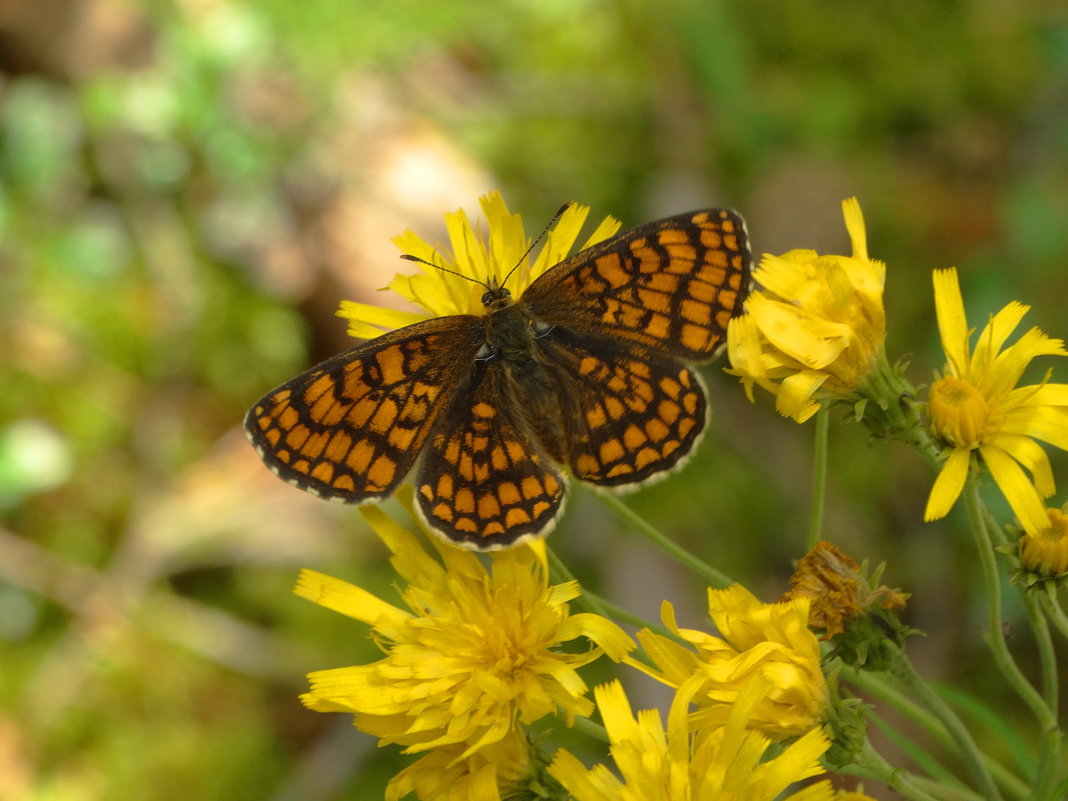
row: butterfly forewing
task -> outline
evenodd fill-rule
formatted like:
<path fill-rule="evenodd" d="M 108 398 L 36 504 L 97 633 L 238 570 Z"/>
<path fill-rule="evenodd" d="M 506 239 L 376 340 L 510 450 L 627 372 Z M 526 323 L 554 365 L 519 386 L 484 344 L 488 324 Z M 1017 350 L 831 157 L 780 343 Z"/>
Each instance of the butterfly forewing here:
<path fill-rule="evenodd" d="M 390 495 L 413 466 L 438 416 L 460 386 L 480 344 L 480 318 L 468 316 L 454 316 L 426 321 L 395 331 L 333 357 L 269 393 L 252 407 L 244 421 L 249 438 L 268 466 L 284 480 L 321 497 L 357 503 Z"/>
<path fill-rule="evenodd" d="M 749 285 L 750 252 L 743 219 L 730 210 L 707 210 L 678 216 L 636 227 L 579 253 L 541 275 L 521 297 L 536 318 L 547 323 L 623 338 L 690 362 L 704 362 L 713 357 L 724 340 L 727 323 L 740 309 Z"/>

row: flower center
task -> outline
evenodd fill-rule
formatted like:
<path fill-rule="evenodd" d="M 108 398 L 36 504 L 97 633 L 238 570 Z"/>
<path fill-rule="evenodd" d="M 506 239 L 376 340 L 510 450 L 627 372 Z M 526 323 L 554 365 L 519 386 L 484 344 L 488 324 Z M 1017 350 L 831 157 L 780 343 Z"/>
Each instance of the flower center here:
<path fill-rule="evenodd" d="M 937 434 L 956 446 L 974 448 L 981 443 L 988 428 L 990 410 L 984 397 L 972 384 L 955 377 L 947 377 L 932 383 L 929 395 L 929 410 L 933 428 Z"/>

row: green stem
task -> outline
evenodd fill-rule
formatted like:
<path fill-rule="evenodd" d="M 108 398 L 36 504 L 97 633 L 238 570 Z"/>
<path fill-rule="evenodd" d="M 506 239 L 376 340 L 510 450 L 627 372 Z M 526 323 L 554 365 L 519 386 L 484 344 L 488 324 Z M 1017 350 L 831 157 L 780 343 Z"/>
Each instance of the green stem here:
<path fill-rule="evenodd" d="M 603 502 L 608 506 L 622 519 L 662 550 L 697 574 L 711 586 L 715 588 L 725 588 L 734 583 L 730 578 L 707 563 L 687 551 L 669 539 L 631 509 L 616 496 L 608 493 L 604 493 L 600 495 Z"/>
<path fill-rule="evenodd" d="M 1000 578 L 998 573 L 994 549 L 985 522 L 982 503 L 979 497 L 977 477 L 974 470 L 969 473 L 963 495 L 976 544 L 987 593 L 988 617 L 989 628 L 986 637 L 996 664 L 1009 684 L 1029 707 L 1045 732 L 1056 728 L 1056 717 L 1040 695 L 1025 677 L 1017 665 L 1008 648 L 1002 627 Z"/>
<path fill-rule="evenodd" d="M 974 779 L 981 794 L 989 801 L 1001 801 L 1002 796 L 995 785 L 988 767 L 982 755 L 967 728 L 953 711 L 916 672 L 903 652 L 898 650 L 890 669 L 890 674 L 906 689 L 918 698 L 939 720 L 953 740 L 970 774 Z"/>
<path fill-rule="evenodd" d="M 1068 617 L 1061 606 L 1058 599 L 1055 595 L 1042 592 L 1039 596 L 1045 612 L 1047 616 L 1062 637 L 1068 640 Z"/>
<path fill-rule="evenodd" d="M 841 675 L 843 679 L 873 698 L 893 708 L 906 718 L 918 726 L 947 750 L 955 751 L 955 742 L 941 722 L 934 716 L 906 696 L 888 682 L 883 675 L 859 670 L 850 666 L 841 665 Z M 1006 793 L 1017 799 L 1025 799 L 1030 789 L 1029 785 L 1003 765 L 995 760 L 987 758 L 987 762 L 994 778 Z"/>
<path fill-rule="evenodd" d="M 812 498 L 806 551 L 811 551 L 822 538 L 824 508 L 825 504 L 828 456 L 829 428 L 830 417 L 828 405 L 822 404 L 817 412 L 813 456 L 812 478 L 813 482 Z"/>
<path fill-rule="evenodd" d="M 549 562 L 550 576 L 553 581 L 560 583 L 574 581 L 580 584 L 564 563 L 557 555 L 553 549 L 547 546 L 546 549 Z M 602 617 L 609 618 L 609 614 L 602 599 L 583 590 L 576 600 L 578 604 L 589 611 Z"/>
<path fill-rule="evenodd" d="M 866 740 L 863 746 L 857 754 L 854 761 L 855 766 L 877 780 L 897 791 L 905 798 L 911 801 L 939 801 L 939 798 L 917 787 L 911 775 L 904 771 L 894 768 L 871 746 L 870 742 Z"/>
<path fill-rule="evenodd" d="M 573 728 L 584 733 L 589 736 L 604 743 L 609 743 L 610 741 L 606 731 L 604 727 L 586 718 L 576 716 Z"/>

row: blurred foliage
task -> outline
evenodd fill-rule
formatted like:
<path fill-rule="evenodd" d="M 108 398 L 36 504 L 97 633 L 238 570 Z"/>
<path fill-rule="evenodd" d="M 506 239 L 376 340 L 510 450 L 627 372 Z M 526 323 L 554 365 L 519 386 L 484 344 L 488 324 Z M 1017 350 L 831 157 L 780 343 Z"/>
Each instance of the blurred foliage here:
<path fill-rule="evenodd" d="M 1029 321 L 1062 337 L 1068 226 L 1068 17 L 1044 3 L 920 2 L 510 2 L 492 11 L 474 2 L 108 0 L 87 20 L 42 46 L 97 54 L 57 75 L 28 60 L 0 78 L 0 701 L 0 798 L 316 798 L 376 797 L 400 763 L 334 717 L 306 712 L 296 701 L 306 671 L 374 658 L 359 629 L 288 594 L 298 566 L 310 566 L 386 591 L 384 555 L 354 511 L 327 506 L 283 486 L 259 464 L 238 430 L 244 410 L 262 392 L 342 345 L 335 304 L 377 266 L 364 249 L 498 188 L 535 230 L 563 200 L 576 199 L 631 223 L 701 205 L 730 204 L 746 214 L 757 252 L 803 247 L 845 252 L 838 201 L 856 193 L 867 215 L 870 252 L 889 263 L 890 354 L 909 353 L 919 380 L 937 366 L 929 270 L 957 264 L 973 320 L 1015 298 L 1037 305 Z M 809 433 L 775 416 L 766 398 L 751 407 L 728 379 L 710 373 L 716 422 L 705 446 L 686 472 L 633 498 L 635 509 L 771 599 L 800 550 L 807 514 Z M 913 646 L 934 676 L 960 680 L 982 693 L 973 558 L 950 524 L 923 526 L 920 513 L 929 482 L 910 453 L 880 451 L 854 430 L 834 433 L 828 534 L 857 558 L 890 559 L 887 579 L 913 593 L 913 624 L 932 635 Z M 676 593 L 671 564 L 654 567 L 595 500 L 580 490 L 553 542 L 582 578 L 625 606 L 655 617 L 658 585 Z M 653 572 L 649 597 L 629 596 L 637 569 Z M 679 603 L 700 609 L 701 587 Z"/>

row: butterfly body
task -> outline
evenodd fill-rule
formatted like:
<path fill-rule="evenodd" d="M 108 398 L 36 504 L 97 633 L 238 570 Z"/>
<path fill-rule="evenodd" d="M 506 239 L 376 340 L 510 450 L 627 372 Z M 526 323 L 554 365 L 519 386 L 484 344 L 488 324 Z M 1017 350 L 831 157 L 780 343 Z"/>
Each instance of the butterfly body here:
<path fill-rule="evenodd" d="M 732 212 L 710 209 L 637 227 L 572 256 L 539 276 L 517 299 L 504 286 L 486 286 L 483 314 L 432 318 L 370 340 L 309 370 L 265 396 L 248 413 L 245 429 L 263 459 L 281 478 L 322 497 L 360 503 L 388 496 L 415 466 L 416 509 L 430 528 L 456 544 L 489 551 L 547 533 L 560 517 L 568 475 L 592 485 L 625 491 L 665 475 L 683 464 L 704 432 L 708 409 L 700 378 L 686 363 L 708 361 L 722 344 L 727 320 L 739 309 L 748 285 L 749 253 L 743 222 Z"/>

